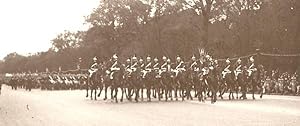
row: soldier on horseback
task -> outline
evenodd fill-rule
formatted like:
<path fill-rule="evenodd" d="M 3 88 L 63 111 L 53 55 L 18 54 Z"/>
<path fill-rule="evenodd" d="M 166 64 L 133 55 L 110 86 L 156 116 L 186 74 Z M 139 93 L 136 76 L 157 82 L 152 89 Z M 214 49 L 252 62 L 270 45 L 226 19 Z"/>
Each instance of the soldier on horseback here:
<path fill-rule="evenodd" d="M 241 87 L 242 96 L 240 96 L 240 100 L 242 97 L 243 99 L 247 99 L 246 94 L 247 88 L 245 83 L 244 82 L 245 79 L 244 78 L 243 72 L 242 68 L 243 68 L 241 59 L 239 58 L 234 65 L 234 71 L 235 79 L 237 86 L 236 92 L 238 95 L 238 88 Z"/>
<path fill-rule="evenodd" d="M 146 90 L 147 97 L 147 101 L 151 101 L 151 90 L 153 83 L 152 79 L 153 79 L 151 75 L 151 74 L 153 75 L 152 73 L 152 69 L 153 65 L 152 67 L 151 57 L 149 56 L 146 58 L 146 62 L 143 70 L 142 71 L 143 74 L 142 77 L 143 78 L 145 79 L 145 85 L 147 92 Z"/>
<path fill-rule="evenodd" d="M 88 69 L 89 75 L 89 76 L 91 79 L 94 74 L 95 73 L 98 71 L 98 64 L 97 59 L 95 56 L 93 59 L 93 64 L 91 65 L 89 71 Z"/>
<path fill-rule="evenodd" d="M 224 80 L 226 75 L 231 73 L 231 69 L 232 69 L 230 60 L 228 59 L 226 59 L 226 64 L 224 70 L 223 68 L 222 75 L 222 76 Z"/>
<path fill-rule="evenodd" d="M 135 95 L 135 101 L 138 102 L 139 92 L 140 86 L 138 80 L 139 82 L 138 78 L 139 80 L 139 74 L 138 70 L 139 68 L 139 64 L 138 60 L 136 56 L 133 56 L 132 59 L 132 66 L 131 64 L 130 68 L 132 72 L 132 82 Z"/>
<path fill-rule="evenodd" d="M 87 91 L 86 97 L 88 97 L 88 91 L 90 87 L 91 89 L 91 99 L 93 99 L 92 96 L 93 90 L 95 90 L 95 101 L 96 99 L 96 92 L 97 86 L 96 82 L 97 83 L 95 78 L 95 74 L 98 70 L 98 64 L 97 59 L 95 56 L 93 59 L 93 62 L 88 71 L 89 73 L 88 79 L 88 83 L 86 85 L 86 93 Z M 61 80 L 59 76 L 58 78 L 58 81 Z"/>
<path fill-rule="evenodd" d="M 154 98 L 156 98 L 156 90 L 157 92 L 156 88 L 158 88 L 158 84 L 161 82 L 159 82 L 160 78 L 159 74 L 160 72 L 160 63 L 158 62 L 158 58 L 154 58 L 153 62 L 154 61 L 152 68 L 153 66 L 154 78 L 155 78 L 153 84 L 153 93 L 152 93 Z"/>
<path fill-rule="evenodd" d="M 143 78 L 143 74 L 142 70 L 143 72 L 145 68 L 145 64 L 143 58 L 142 60 L 142 56 L 139 60 L 138 65 L 138 81 L 140 86 L 141 94 L 141 98 L 143 102 L 144 97 L 144 93 L 145 83 L 145 78 Z"/>
<path fill-rule="evenodd" d="M 118 62 L 118 57 L 115 53 L 112 57 L 112 63 L 113 63 L 108 70 L 107 73 L 109 73 L 109 75 L 111 82 L 111 94 L 112 98 L 114 98 L 116 102 L 118 102 L 117 97 L 118 89 L 121 77 L 119 71 L 120 73 L 121 68 L 121 65 L 119 61 Z M 113 92 L 115 93 L 113 96 Z"/>
<path fill-rule="evenodd" d="M 191 98 L 190 96 L 190 92 L 185 92 L 186 87 L 187 89 L 186 82 L 184 79 L 186 77 L 182 76 L 185 75 L 182 73 L 186 71 L 184 62 L 182 60 L 180 56 L 177 56 L 176 61 L 174 65 L 174 67 L 172 71 L 174 72 L 175 84 L 178 85 L 180 90 L 181 90 L 182 100 L 184 100 L 184 99 L 187 95 L 190 99 Z"/>
<path fill-rule="evenodd" d="M 224 94 L 228 89 L 229 91 L 229 100 L 234 99 L 233 93 L 235 89 L 235 86 L 232 69 L 233 69 L 232 64 L 231 66 L 231 62 L 227 57 L 226 62 L 226 64 L 222 72 L 223 86 L 226 86 L 222 88 L 225 89 L 221 94 Z"/>
<path fill-rule="evenodd" d="M 254 94 L 255 91 L 258 85 L 258 74 L 257 72 L 258 70 L 254 61 L 254 59 L 252 55 L 249 60 L 249 64 L 247 69 L 248 77 L 248 81 L 250 84 L 252 92 L 252 98 L 255 99 Z"/>

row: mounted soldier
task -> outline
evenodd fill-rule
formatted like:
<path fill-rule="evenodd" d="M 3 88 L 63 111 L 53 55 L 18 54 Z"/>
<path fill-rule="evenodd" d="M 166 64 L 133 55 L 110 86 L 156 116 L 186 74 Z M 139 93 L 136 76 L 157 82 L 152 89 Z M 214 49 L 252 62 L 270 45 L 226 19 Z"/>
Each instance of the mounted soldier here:
<path fill-rule="evenodd" d="M 157 92 L 156 88 L 158 88 L 158 83 L 161 83 L 159 82 L 160 78 L 159 74 L 160 70 L 160 63 L 158 62 L 158 58 L 154 58 L 153 67 L 152 65 L 153 69 L 153 73 L 155 78 L 153 84 L 153 97 L 156 98 L 156 90 Z"/>
<path fill-rule="evenodd" d="M 117 102 L 118 102 L 117 98 L 118 88 L 121 80 L 121 76 L 122 78 L 120 71 L 121 73 L 120 69 L 121 71 L 121 65 L 119 61 L 118 62 L 118 57 L 115 53 L 112 57 L 112 63 L 113 63 L 108 70 L 107 73 L 109 73 L 111 81 L 111 88 L 112 86 L 111 94 L 112 98 L 114 98 L 116 103 Z M 113 96 L 113 92 L 115 93 Z"/>
<path fill-rule="evenodd" d="M 180 56 L 177 56 L 176 59 L 176 61 L 173 67 L 173 68 L 172 72 L 174 73 L 175 85 L 177 85 L 181 91 L 182 100 L 184 100 L 184 98 L 185 98 L 187 94 L 186 95 L 185 89 L 187 88 L 186 83 L 187 83 L 185 79 L 187 79 L 184 76 L 184 72 L 186 71 L 185 67 L 185 63 L 182 60 Z M 176 100 L 177 98 L 175 94 Z"/>
<path fill-rule="evenodd" d="M 145 64 L 143 59 L 141 58 L 143 57 L 141 57 L 138 62 L 138 71 L 137 69 L 138 73 L 138 80 L 140 87 L 139 86 L 141 93 L 141 98 L 143 102 L 144 97 L 144 93 L 145 83 L 145 78 L 143 78 L 143 74 L 142 70 L 143 72 L 145 68 Z"/>
<path fill-rule="evenodd" d="M 234 78 L 236 82 L 237 89 L 236 90 L 237 96 L 238 94 L 238 90 L 240 90 L 237 88 L 241 87 L 242 96 L 240 96 L 240 100 L 241 98 L 246 99 L 247 99 L 246 96 L 246 92 L 247 88 L 245 82 L 244 84 L 245 79 L 242 68 L 243 68 L 241 59 L 239 58 L 234 65 L 234 72 L 235 78 Z M 238 100 L 238 95 L 237 97 Z"/>
<path fill-rule="evenodd" d="M 232 68 L 231 63 L 229 59 L 226 59 L 226 64 L 222 72 L 222 76 L 224 80 L 227 74 L 231 74 L 232 72 Z"/>
<path fill-rule="evenodd" d="M 197 77 L 199 70 L 199 63 L 197 61 L 195 56 L 193 55 L 191 58 L 191 59 L 188 64 L 187 72 L 188 80 L 189 78 L 188 87 L 187 89 L 190 90 L 187 92 L 190 92 L 194 86 L 194 88 L 196 93 L 197 93 L 199 85 L 198 75 Z M 197 94 L 196 95 L 197 97 Z M 192 97 L 191 98 L 192 100 Z"/>
<path fill-rule="evenodd" d="M 255 99 L 254 94 L 254 93 L 259 85 L 260 81 L 259 83 L 259 76 L 258 69 L 255 63 L 255 61 L 252 55 L 249 59 L 249 62 L 247 70 L 248 76 L 248 81 L 250 84 L 252 92 L 252 98 Z"/>
<path fill-rule="evenodd" d="M 132 82 L 135 95 L 135 101 L 138 102 L 139 94 L 140 84 L 138 78 L 139 80 L 139 74 L 140 76 L 138 69 L 139 71 L 139 64 L 138 60 L 136 56 L 133 56 L 132 59 L 132 64 L 130 68 L 132 71 Z"/>
<path fill-rule="evenodd" d="M 89 71 L 88 69 L 89 75 L 89 76 L 91 79 L 94 75 L 94 72 L 95 74 L 98 70 L 98 64 L 97 59 L 95 56 L 93 59 L 93 64 L 91 65 Z"/>
<path fill-rule="evenodd" d="M 212 104 L 216 102 L 217 100 L 217 93 L 219 85 L 218 84 L 219 73 L 218 62 L 217 60 L 213 60 L 213 59 L 211 56 L 209 59 L 209 67 L 208 65 L 209 71 L 207 79 L 208 85 L 208 90 L 211 91 L 211 102 Z"/>
<path fill-rule="evenodd" d="M 143 70 L 142 71 L 143 74 L 142 77 L 143 78 L 145 79 L 145 85 L 147 92 L 146 90 L 147 97 L 147 101 L 151 101 L 151 89 L 153 85 L 153 80 L 151 79 L 155 79 L 152 77 L 154 77 L 152 71 L 153 65 L 152 67 L 151 57 L 149 56 L 147 56 L 145 66 Z"/>

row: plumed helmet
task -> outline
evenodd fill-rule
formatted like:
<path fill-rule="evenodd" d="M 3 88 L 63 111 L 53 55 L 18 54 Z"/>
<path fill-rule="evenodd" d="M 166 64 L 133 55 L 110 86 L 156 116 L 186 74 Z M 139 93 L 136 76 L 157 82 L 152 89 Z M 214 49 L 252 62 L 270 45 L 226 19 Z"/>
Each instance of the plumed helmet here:
<path fill-rule="evenodd" d="M 254 59 L 252 55 L 250 58 L 251 63 L 252 62 L 254 62 Z"/>
<path fill-rule="evenodd" d="M 143 62 L 143 59 L 141 58 L 138 60 L 141 62 Z"/>
<path fill-rule="evenodd" d="M 214 63 L 218 64 L 218 60 L 214 60 Z"/>
<path fill-rule="evenodd" d="M 196 57 L 193 55 L 191 59 L 194 60 L 196 60 Z"/>
<path fill-rule="evenodd" d="M 163 60 L 167 60 L 167 57 L 165 56 L 162 57 Z"/>
<path fill-rule="evenodd" d="M 230 61 L 228 57 L 226 60 L 226 63 L 230 63 Z"/>
<path fill-rule="evenodd" d="M 93 61 L 97 61 L 97 57 L 93 57 Z"/>
<path fill-rule="evenodd" d="M 145 59 L 150 60 L 151 60 L 151 57 L 149 56 Z"/>
<path fill-rule="evenodd" d="M 170 64 L 171 61 L 168 57 L 167 62 L 169 62 Z"/>
<path fill-rule="evenodd" d="M 156 58 L 153 59 L 155 60 L 153 61 L 158 62 L 158 59 Z"/>
<path fill-rule="evenodd" d="M 117 59 L 118 57 L 115 53 L 113 56 L 114 59 Z"/>
<path fill-rule="evenodd" d="M 240 58 L 236 61 L 239 63 L 241 63 L 241 59 Z"/>
<path fill-rule="evenodd" d="M 178 56 L 177 55 L 176 60 L 181 60 L 181 58 L 182 57 Z"/>
<path fill-rule="evenodd" d="M 137 60 L 137 58 L 138 57 L 134 56 L 133 55 L 132 60 Z"/>
<path fill-rule="evenodd" d="M 126 61 L 126 62 L 130 62 L 130 61 L 129 57 Z"/>
<path fill-rule="evenodd" d="M 208 55 L 206 55 L 205 58 L 207 58 L 207 59 L 211 57 Z"/>

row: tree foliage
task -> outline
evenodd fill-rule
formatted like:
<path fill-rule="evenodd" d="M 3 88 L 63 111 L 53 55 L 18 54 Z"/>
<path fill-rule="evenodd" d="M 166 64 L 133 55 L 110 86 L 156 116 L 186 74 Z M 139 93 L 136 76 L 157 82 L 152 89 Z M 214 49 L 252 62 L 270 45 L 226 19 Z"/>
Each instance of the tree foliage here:
<path fill-rule="evenodd" d="M 86 23 L 91 27 L 86 31 L 81 31 L 73 32 L 66 30 L 51 41 L 52 47 L 46 52 L 41 52 L 27 57 L 12 53 L 8 55 L 4 59 L 0 64 L 1 72 L 32 71 L 45 71 L 45 67 L 56 71 L 60 65 L 63 70 L 76 68 L 76 63 L 79 57 L 83 58 L 82 68 L 87 68 L 92 57 L 96 56 L 101 60 L 107 60 L 112 54 L 117 53 L 122 60 L 135 54 L 139 56 L 151 55 L 157 57 L 164 55 L 174 59 L 176 55 L 180 55 L 187 60 L 191 55 L 197 54 L 199 48 L 205 48 L 216 57 L 223 58 L 244 55 L 253 52 L 256 48 L 260 48 L 263 52 L 280 53 L 299 53 L 300 43 L 300 19 L 299 6 L 300 2 L 296 0 L 192 0 L 107 0 L 99 2 L 99 6 L 89 15 L 86 18 Z"/>

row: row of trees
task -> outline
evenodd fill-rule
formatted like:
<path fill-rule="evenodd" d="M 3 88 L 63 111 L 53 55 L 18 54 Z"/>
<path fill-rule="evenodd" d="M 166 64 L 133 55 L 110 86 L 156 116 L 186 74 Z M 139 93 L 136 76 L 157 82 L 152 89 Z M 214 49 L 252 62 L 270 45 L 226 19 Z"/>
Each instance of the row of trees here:
<path fill-rule="evenodd" d="M 112 54 L 117 53 L 122 60 L 135 54 L 142 56 L 148 55 L 157 56 L 165 55 L 174 59 L 176 55 L 180 55 L 185 58 L 198 53 L 198 48 L 205 48 L 211 54 L 219 58 L 240 56 L 253 52 L 256 48 L 260 48 L 263 52 L 282 53 L 300 53 L 300 15 L 299 11 L 300 7 L 300 2 L 296 0 L 191 0 L 101 0 L 99 5 L 91 14 L 86 17 L 86 22 L 91 27 L 86 31 L 81 31 L 75 32 L 65 31 L 52 40 L 52 46 L 47 52 L 43 52 L 30 56 L 26 57 L 13 53 L 7 55 L 1 63 L 0 61 L 1 72 L 29 71 L 44 71 L 46 67 L 52 70 L 57 70 L 60 65 L 63 70 L 76 68 L 76 62 L 79 57 L 83 58 L 82 67 L 87 67 L 92 57 L 96 56 L 103 60 L 107 60 Z"/>

